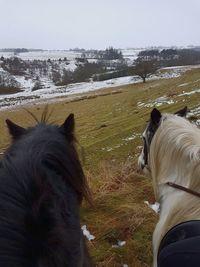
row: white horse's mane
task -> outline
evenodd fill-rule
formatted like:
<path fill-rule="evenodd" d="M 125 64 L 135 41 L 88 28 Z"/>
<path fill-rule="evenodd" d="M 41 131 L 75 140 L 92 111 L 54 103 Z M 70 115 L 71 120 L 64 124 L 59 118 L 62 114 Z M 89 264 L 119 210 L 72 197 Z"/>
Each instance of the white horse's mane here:
<path fill-rule="evenodd" d="M 166 114 L 162 117 L 160 126 L 156 132 L 151 144 L 150 153 L 150 167 L 154 185 L 154 189 L 156 189 L 157 185 L 162 183 L 171 182 L 176 182 L 181 184 L 185 186 L 193 185 L 197 186 L 197 182 L 200 186 L 200 179 L 196 179 L 196 175 L 195 175 L 200 163 L 200 129 L 198 129 L 196 125 L 191 124 L 188 120 L 178 116 L 169 114 Z M 192 179 L 189 179 L 184 175 L 189 172 Z M 197 174 L 200 176 L 200 173 Z"/>
<path fill-rule="evenodd" d="M 153 241 L 154 251 L 157 251 L 159 245 L 161 240 L 168 230 L 179 223 L 190 220 L 200 219 L 200 198 L 183 191 L 169 187 L 165 182 L 173 182 L 196 191 L 200 192 L 200 130 L 194 125 L 184 118 L 175 115 L 167 114 L 163 114 L 161 120 L 160 124 L 153 138 L 150 148 L 149 162 L 155 195 L 157 200 L 161 202 L 161 206 L 160 219 L 155 229 Z"/>

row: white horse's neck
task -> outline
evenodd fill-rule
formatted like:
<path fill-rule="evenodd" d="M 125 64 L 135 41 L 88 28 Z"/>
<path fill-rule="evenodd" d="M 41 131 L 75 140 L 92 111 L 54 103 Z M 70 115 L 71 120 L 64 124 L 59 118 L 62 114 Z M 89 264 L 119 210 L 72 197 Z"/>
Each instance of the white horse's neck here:
<path fill-rule="evenodd" d="M 157 267 L 157 255 L 160 243 L 165 234 L 173 227 L 178 224 L 185 221 L 200 219 L 200 198 L 189 193 L 175 188 L 171 187 L 165 183 L 163 183 L 158 186 L 160 206 L 160 217 L 158 222 L 154 231 L 153 238 L 154 262 L 154 267 Z M 185 171 L 179 173 L 180 176 L 173 174 L 163 178 L 166 182 L 174 182 L 187 188 L 190 188 L 190 182 L 193 177 L 190 176 L 198 174 L 195 172 L 191 174 L 187 166 Z M 199 180 L 200 176 L 199 168 L 197 168 L 199 175 Z M 199 194 L 200 192 L 200 186 L 199 188 Z M 198 188 L 195 189 L 198 190 Z"/>
<path fill-rule="evenodd" d="M 167 114 L 162 117 L 160 125 L 154 136 L 150 147 L 149 162 L 155 195 L 157 200 L 161 199 L 161 204 L 160 219 L 156 226 L 153 236 L 154 262 L 154 267 L 157 267 L 157 254 L 161 240 L 167 232 L 169 230 L 174 226 L 182 222 L 196 219 L 200 219 L 200 199 L 193 195 L 166 185 L 167 182 L 172 182 L 193 190 L 200 190 L 200 131 L 197 127 L 186 120 L 177 116 Z"/>

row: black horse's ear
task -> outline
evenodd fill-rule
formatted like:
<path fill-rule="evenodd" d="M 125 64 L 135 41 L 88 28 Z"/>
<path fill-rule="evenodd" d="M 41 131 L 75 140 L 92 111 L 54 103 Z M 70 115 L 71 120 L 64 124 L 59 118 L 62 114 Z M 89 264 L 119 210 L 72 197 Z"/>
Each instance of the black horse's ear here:
<path fill-rule="evenodd" d="M 186 105 L 184 108 L 174 113 L 174 114 L 182 117 L 186 117 L 186 116 L 188 112 L 188 108 Z"/>
<path fill-rule="evenodd" d="M 159 123 L 162 116 L 160 112 L 160 111 L 155 108 L 151 111 L 151 120 L 154 124 L 158 124 Z"/>
<path fill-rule="evenodd" d="M 13 138 L 14 139 L 16 139 L 23 135 L 26 131 L 26 129 L 20 126 L 19 126 L 8 119 L 7 118 L 6 122 L 9 132 Z"/>
<path fill-rule="evenodd" d="M 71 141 L 72 141 L 74 137 L 74 131 L 75 125 L 74 114 L 71 113 L 67 118 L 64 123 L 60 126 L 61 131 L 66 135 L 70 142 Z"/>

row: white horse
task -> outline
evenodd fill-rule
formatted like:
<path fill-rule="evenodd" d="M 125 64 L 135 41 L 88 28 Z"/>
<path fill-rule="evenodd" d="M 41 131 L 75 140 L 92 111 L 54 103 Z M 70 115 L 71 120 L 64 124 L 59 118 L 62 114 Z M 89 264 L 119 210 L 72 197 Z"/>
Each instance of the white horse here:
<path fill-rule="evenodd" d="M 200 236 L 200 206 L 200 130 L 194 125 L 184 118 L 187 112 L 187 106 L 174 114 L 161 114 L 157 109 L 153 109 L 151 113 L 150 120 L 143 134 L 144 146 L 138 161 L 141 168 L 152 177 L 153 187 L 156 199 L 160 204 L 160 217 L 153 234 L 153 267 L 161 267 L 166 266 L 171 267 L 175 266 L 177 267 L 182 266 L 192 267 L 200 266 L 200 240 L 198 240 L 198 245 L 192 250 L 193 244 L 191 240 L 197 242 L 197 237 Z M 164 256 L 160 256 L 163 247 L 165 250 Z M 190 245 L 192 251 L 188 253 L 187 247 Z M 198 251 L 195 250 L 198 246 Z M 163 258 L 160 261 L 159 257 Z"/>

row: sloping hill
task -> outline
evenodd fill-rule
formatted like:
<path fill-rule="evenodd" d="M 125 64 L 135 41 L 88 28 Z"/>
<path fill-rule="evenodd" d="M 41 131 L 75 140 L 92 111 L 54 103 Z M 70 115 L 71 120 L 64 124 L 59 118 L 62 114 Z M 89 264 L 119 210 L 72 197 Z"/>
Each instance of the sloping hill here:
<path fill-rule="evenodd" d="M 91 92 L 81 96 L 73 101 L 64 98 L 55 103 L 50 103 L 49 107 L 54 110 L 50 121 L 61 123 L 70 112 L 75 113 L 77 138 L 82 146 L 78 147 L 89 182 L 93 192 L 94 200 L 94 208 L 84 204 L 82 210 L 82 223 L 87 225 L 95 239 L 88 244 L 96 267 L 117 267 L 126 264 L 130 267 L 144 267 L 151 266 L 151 237 L 158 216 L 146 205 L 144 201 L 154 202 L 153 193 L 150 180 L 137 170 L 137 158 L 140 152 L 142 143 L 141 134 L 149 117 L 149 113 L 153 106 L 158 106 L 162 112 L 172 112 L 186 105 L 192 110 L 198 120 L 200 116 L 200 69 L 194 69 L 186 72 L 178 78 L 149 81 L 145 84 L 139 83 L 95 92 Z M 23 126 L 29 126 L 33 124 L 33 120 L 24 109 L 19 109 L 9 112 L 1 111 L 0 126 L 1 133 L 0 148 L 2 152 L 10 141 L 4 122 L 7 117 Z M 43 105 L 33 105 L 30 109 L 36 116 L 40 116 L 44 107 Z M 127 241 L 123 246 L 116 246 L 118 240 Z"/>

